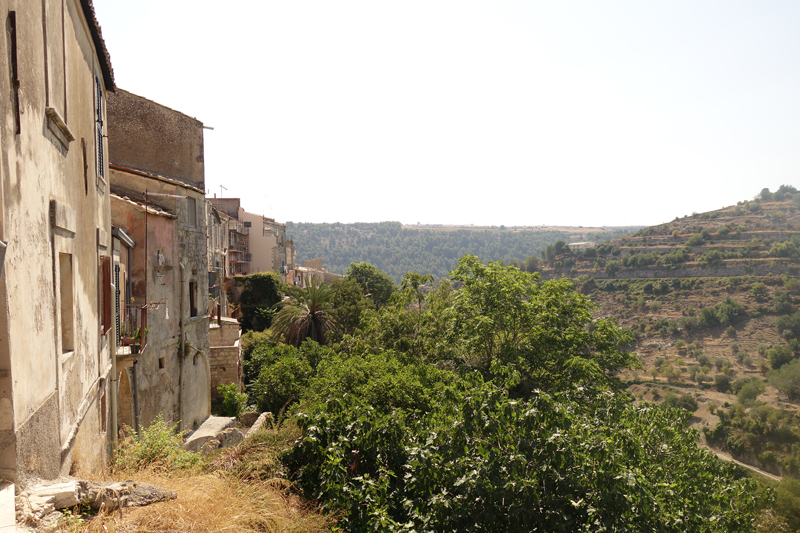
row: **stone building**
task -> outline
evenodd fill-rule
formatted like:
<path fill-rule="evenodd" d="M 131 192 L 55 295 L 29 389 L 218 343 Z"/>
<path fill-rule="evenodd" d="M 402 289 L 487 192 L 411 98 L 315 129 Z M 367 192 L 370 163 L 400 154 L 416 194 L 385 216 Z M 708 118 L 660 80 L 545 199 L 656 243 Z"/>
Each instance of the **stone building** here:
<path fill-rule="evenodd" d="M 133 427 L 147 427 L 160 413 L 167 422 L 181 422 L 180 429 L 190 429 L 201 423 L 210 413 L 209 320 L 209 287 L 203 147 L 203 124 L 198 120 L 126 91 L 118 90 L 108 101 L 108 136 L 110 156 L 111 222 L 113 226 L 115 275 L 120 272 L 115 310 L 120 324 L 120 345 L 117 351 L 119 374 L 119 423 Z"/>
<path fill-rule="evenodd" d="M 0 45 L 0 250 L 0 372 L 0 478 L 24 485 L 35 478 L 49 479 L 81 469 L 102 466 L 106 455 L 106 432 L 112 423 L 114 330 L 111 312 L 110 192 L 108 182 L 106 100 L 115 87 L 111 65 L 90 0 L 0 0 L 0 13 L 5 31 Z"/>
<path fill-rule="evenodd" d="M 228 217 L 228 241 L 227 252 L 230 276 L 241 275 L 247 275 L 251 273 L 251 258 L 249 237 L 251 226 L 251 222 L 240 219 L 239 214 L 241 210 L 239 198 L 219 198 L 215 197 L 208 199 L 212 206 Z"/>
<path fill-rule="evenodd" d="M 209 296 L 212 301 L 211 315 L 230 316 L 226 292 L 224 289 L 225 281 L 230 275 L 230 264 L 228 256 L 228 250 L 230 229 L 230 217 L 213 206 L 212 202 L 206 201 L 207 235 L 209 286 Z"/>
<path fill-rule="evenodd" d="M 263 272 L 274 272 L 281 275 L 281 279 L 285 282 L 287 272 L 294 268 L 294 246 L 292 241 L 286 239 L 286 226 L 268 217 L 247 212 L 241 206 L 238 211 L 238 218 L 246 224 L 249 229 L 250 273 Z"/>

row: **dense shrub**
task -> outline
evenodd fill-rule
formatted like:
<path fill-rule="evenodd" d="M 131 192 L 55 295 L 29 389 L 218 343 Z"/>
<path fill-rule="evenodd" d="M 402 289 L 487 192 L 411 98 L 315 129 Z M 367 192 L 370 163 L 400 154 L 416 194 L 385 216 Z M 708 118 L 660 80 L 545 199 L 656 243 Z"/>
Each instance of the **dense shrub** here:
<path fill-rule="evenodd" d="M 790 349 L 785 346 L 776 346 L 767 350 L 767 355 L 773 370 L 776 370 L 793 360 L 793 356 Z"/>
<path fill-rule="evenodd" d="M 126 472 L 135 472 L 146 468 L 158 471 L 169 471 L 191 467 L 201 463 L 201 457 L 197 454 L 183 450 L 182 446 L 183 442 L 182 436 L 177 432 L 179 422 L 171 426 L 164 422 L 163 418 L 160 413 L 150 426 L 141 430 L 141 438 L 128 426 L 127 431 L 130 436 L 120 441 L 114 457 L 113 466 L 115 470 Z"/>
<path fill-rule="evenodd" d="M 256 404 L 259 410 L 278 413 L 293 402 L 299 401 L 306 389 L 308 381 L 314 372 L 307 360 L 298 350 L 288 346 L 294 350 L 285 350 L 272 364 L 263 366 L 255 382 L 248 388 L 251 398 Z"/>
<path fill-rule="evenodd" d="M 664 403 L 672 407 L 683 409 L 691 413 L 692 413 L 698 409 L 698 404 L 694 397 L 687 395 L 682 395 L 678 396 L 668 392 L 664 397 Z"/>
<path fill-rule="evenodd" d="M 438 400 L 444 385 L 452 383 L 455 377 L 452 373 L 424 363 L 410 364 L 391 351 L 378 354 L 370 354 L 347 356 L 334 356 L 325 360 L 319 365 L 317 375 L 308 383 L 307 400 L 321 404 L 329 398 L 342 398 L 357 399 L 370 405 L 378 411 L 387 413 L 398 408 L 410 410 L 430 411 Z"/>
<path fill-rule="evenodd" d="M 800 360 L 795 359 L 775 370 L 768 371 L 767 378 L 771 385 L 772 385 L 791 400 L 797 400 L 800 396 Z"/>
<path fill-rule="evenodd" d="M 222 384 L 217 387 L 218 392 L 223 395 L 218 404 L 219 408 L 216 414 L 227 417 L 239 417 L 247 404 L 248 397 L 247 394 L 239 392 L 236 384 L 231 383 L 226 385 Z"/>
<path fill-rule="evenodd" d="M 328 509 L 341 513 L 344 531 L 528 531 L 535 527 L 543 531 L 751 531 L 751 514 L 755 508 L 754 481 L 738 478 L 735 466 L 720 461 L 696 445 L 693 433 L 682 429 L 688 416 L 683 410 L 664 409 L 651 405 L 635 406 L 619 397 L 601 395 L 594 398 L 538 393 L 525 400 L 513 400 L 498 386 L 475 384 L 445 391 L 435 411 L 422 416 L 400 410 L 389 414 L 335 400 L 328 401 L 323 411 L 297 419 L 305 436 L 283 460 L 298 486 Z"/>

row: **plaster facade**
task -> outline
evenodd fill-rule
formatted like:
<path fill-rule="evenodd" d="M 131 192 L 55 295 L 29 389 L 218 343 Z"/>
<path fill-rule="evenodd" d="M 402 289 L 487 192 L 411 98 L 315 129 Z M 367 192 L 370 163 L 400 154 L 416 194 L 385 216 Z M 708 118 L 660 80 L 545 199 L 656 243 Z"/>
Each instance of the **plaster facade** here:
<path fill-rule="evenodd" d="M 159 414 L 169 423 L 180 422 L 180 430 L 196 428 L 210 413 L 209 318 L 208 251 L 202 153 L 202 122 L 128 92 L 119 90 L 108 102 L 112 224 L 135 240 L 127 266 L 129 293 L 125 294 L 124 304 L 137 322 L 121 327 L 131 333 L 137 327 L 146 334 L 129 346 L 119 346 L 117 359 L 120 370 L 119 421 L 147 428 Z"/>
<path fill-rule="evenodd" d="M 274 272 L 280 274 L 282 280 L 286 283 L 286 273 L 294 266 L 289 264 L 289 259 L 293 264 L 294 251 L 293 242 L 290 247 L 290 252 L 287 257 L 286 225 L 275 222 L 274 219 L 246 212 L 240 207 L 238 219 L 250 224 L 249 245 L 251 254 L 250 273 L 265 272 Z"/>
<path fill-rule="evenodd" d="M 115 89 L 110 62 L 89 0 L 0 0 L 0 10 L 5 30 L 0 43 L 0 206 L 0 239 L 6 252 L 0 280 L 0 476 L 24 486 L 38 478 L 50 479 L 80 469 L 101 467 L 106 457 L 106 434 L 113 383 L 109 383 L 114 345 L 114 325 L 106 319 L 111 244 L 106 133 L 106 97 Z"/>

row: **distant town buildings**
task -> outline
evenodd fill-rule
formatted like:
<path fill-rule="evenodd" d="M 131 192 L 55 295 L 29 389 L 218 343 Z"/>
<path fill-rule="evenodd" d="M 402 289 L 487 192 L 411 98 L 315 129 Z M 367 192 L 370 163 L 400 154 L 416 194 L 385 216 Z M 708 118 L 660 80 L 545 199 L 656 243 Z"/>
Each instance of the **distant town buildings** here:
<path fill-rule="evenodd" d="M 568 245 L 571 250 L 581 250 L 595 247 L 596 243 L 592 241 L 588 241 L 584 242 L 569 243 Z"/>

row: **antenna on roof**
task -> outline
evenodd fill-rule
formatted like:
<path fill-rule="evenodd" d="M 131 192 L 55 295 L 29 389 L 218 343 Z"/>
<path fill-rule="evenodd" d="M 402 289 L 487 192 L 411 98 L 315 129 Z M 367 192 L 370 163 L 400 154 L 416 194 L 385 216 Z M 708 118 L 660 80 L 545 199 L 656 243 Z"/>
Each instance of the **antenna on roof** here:
<path fill-rule="evenodd" d="M 224 196 L 224 194 L 222 192 L 223 188 L 225 190 L 229 190 L 220 184 L 220 190 L 221 188 L 220 194 L 220 198 L 223 198 Z"/>

